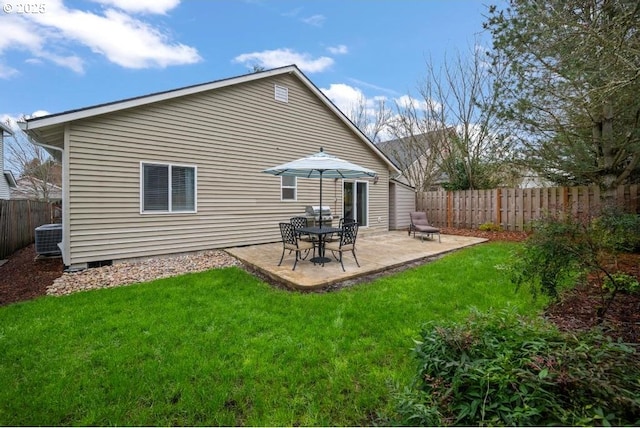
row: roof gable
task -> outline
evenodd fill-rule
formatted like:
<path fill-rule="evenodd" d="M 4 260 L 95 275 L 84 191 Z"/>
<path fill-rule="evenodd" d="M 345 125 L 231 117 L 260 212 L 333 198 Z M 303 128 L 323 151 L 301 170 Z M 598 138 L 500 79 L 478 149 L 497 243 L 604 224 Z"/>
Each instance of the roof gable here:
<path fill-rule="evenodd" d="M 396 167 L 379 148 L 367 138 L 326 95 L 302 73 L 295 64 L 283 67 L 214 81 L 122 100 L 35 118 L 28 119 L 20 124 L 22 129 L 39 144 L 44 146 L 51 145 L 63 147 L 63 134 L 65 124 L 73 121 L 110 113 L 189 95 L 227 87 L 283 74 L 289 74 L 296 77 L 343 122 L 378 156 L 387 164 L 390 169 L 399 172 Z"/>

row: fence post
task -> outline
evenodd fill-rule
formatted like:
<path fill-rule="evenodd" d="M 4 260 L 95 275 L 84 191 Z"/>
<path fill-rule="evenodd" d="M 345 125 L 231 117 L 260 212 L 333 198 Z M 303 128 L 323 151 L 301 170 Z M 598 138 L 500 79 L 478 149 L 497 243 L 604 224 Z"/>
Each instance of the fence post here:
<path fill-rule="evenodd" d="M 497 225 L 502 227 L 502 191 L 499 187 L 499 189 L 496 189 L 497 196 L 496 197 L 496 223 Z"/>
<path fill-rule="evenodd" d="M 447 191 L 447 200 L 446 217 L 447 227 L 452 227 L 453 203 L 453 196 L 451 191 Z"/>

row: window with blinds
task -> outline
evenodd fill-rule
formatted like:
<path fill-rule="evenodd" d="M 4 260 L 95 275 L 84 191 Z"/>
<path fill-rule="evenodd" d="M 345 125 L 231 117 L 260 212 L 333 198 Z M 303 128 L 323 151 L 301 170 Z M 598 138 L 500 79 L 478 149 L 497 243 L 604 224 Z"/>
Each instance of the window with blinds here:
<path fill-rule="evenodd" d="M 146 213 L 196 212 L 196 167 L 192 166 L 175 165 L 169 164 L 141 163 L 141 212 Z"/>

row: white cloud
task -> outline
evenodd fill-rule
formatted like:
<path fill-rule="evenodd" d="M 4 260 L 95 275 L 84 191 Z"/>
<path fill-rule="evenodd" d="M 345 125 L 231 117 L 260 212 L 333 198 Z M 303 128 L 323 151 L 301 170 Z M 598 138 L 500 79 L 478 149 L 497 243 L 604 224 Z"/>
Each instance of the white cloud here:
<path fill-rule="evenodd" d="M 366 98 L 363 92 L 359 89 L 342 83 L 331 84 L 329 89 L 321 88 L 321 91 L 343 112 L 348 115 L 351 110 Z"/>
<path fill-rule="evenodd" d="M 407 95 L 404 95 L 400 97 L 395 99 L 396 103 L 402 108 L 412 108 L 416 110 L 429 111 L 438 111 L 443 107 L 437 102 L 432 100 L 428 101 L 427 100 L 414 98 Z"/>
<path fill-rule="evenodd" d="M 287 49 L 271 50 L 242 54 L 234 58 L 233 62 L 249 65 L 257 64 L 268 69 L 294 64 L 298 66 L 302 71 L 311 73 L 324 71 L 333 65 L 334 61 L 332 58 L 326 57 L 312 58 L 308 53 L 300 53 Z"/>
<path fill-rule="evenodd" d="M 31 50 L 40 49 L 42 44 L 42 38 L 36 33 L 36 29 L 34 25 L 21 19 L 19 15 L 13 15 L 5 14 L 0 20 L 0 54 L 7 50 L 17 46 Z"/>
<path fill-rule="evenodd" d="M 331 84 L 329 88 L 321 88 L 322 92 L 348 117 L 370 138 L 374 138 L 378 141 L 382 141 L 394 138 L 391 129 L 387 126 L 378 128 L 375 122 L 382 104 L 389 108 L 387 97 L 382 95 L 368 97 L 358 88 L 345 84 Z"/>
<path fill-rule="evenodd" d="M 30 115 L 26 117 L 31 118 L 32 118 L 45 116 L 50 114 L 51 113 L 45 110 L 38 110 L 34 112 Z"/>
<path fill-rule="evenodd" d="M 106 6 L 112 6 L 127 12 L 136 13 L 165 14 L 170 10 L 175 8 L 180 2 L 180 0 L 134 0 L 136 1 L 128 0 L 93 0 L 93 1 Z"/>
<path fill-rule="evenodd" d="M 18 70 L 9 66 L 3 65 L 5 64 L 0 63 L 0 79 L 9 79 L 14 76 L 18 74 L 19 74 Z"/>
<path fill-rule="evenodd" d="M 289 17 L 295 17 L 301 12 L 303 8 L 302 7 L 298 7 L 286 12 L 282 13 L 282 16 Z"/>
<path fill-rule="evenodd" d="M 17 127 L 17 118 L 9 114 L 3 113 L 5 114 L 0 114 L 0 123 L 1 123 L 7 126 L 11 129 L 16 129 Z"/>
<path fill-rule="evenodd" d="M 83 71 L 82 60 L 78 57 L 74 55 L 61 55 L 47 50 L 45 45 L 48 37 L 54 38 L 56 35 L 51 35 L 41 29 L 35 24 L 19 17 L 18 15 L 3 17 L 0 29 L 0 55 L 9 49 L 19 47 L 28 51 L 36 57 L 26 60 L 31 63 L 37 62 L 38 58 L 49 60 L 54 63 L 71 69 L 80 73 Z M 0 66 L 0 77 L 8 78 L 20 73 L 14 67 Z"/>
<path fill-rule="evenodd" d="M 337 45 L 339 46 L 327 47 L 327 49 L 330 53 L 335 55 L 342 54 L 347 54 L 348 52 L 348 47 L 345 45 Z"/>
<path fill-rule="evenodd" d="M 84 60 L 72 50 L 79 45 L 87 47 L 93 52 L 104 56 L 110 61 L 126 68 L 164 67 L 199 62 L 201 58 L 195 48 L 171 41 L 169 36 L 147 22 L 134 18 L 128 14 L 111 8 L 105 9 L 102 14 L 68 8 L 59 0 L 47 0 L 45 13 L 0 16 L 0 55 L 8 49 L 16 49 L 25 50 L 35 57 L 70 69 L 78 73 L 84 72 Z M 168 10 L 172 4 L 178 4 L 173 0 L 163 0 L 155 9 L 150 5 L 152 1 L 144 1 L 141 5 L 127 8 L 149 11 L 153 10 L 157 13 Z M 120 3 L 120 0 L 100 0 L 104 3 Z"/>
<path fill-rule="evenodd" d="M 316 14 L 316 15 L 311 16 L 306 18 L 302 18 L 301 21 L 305 23 L 313 26 L 320 27 L 323 25 L 326 18 L 325 16 Z"/>
<path fill-rule="evenodd" d="M 20 129 L 18 122 L 26 119 L 44 116 L 51 114 L 47 111 L 43 110 L 38 110 L 30 114 L 23 114 L 15 115 L 7 113 L 0 113 L 0 122 L 6 125 L 11 129 L 19 133 Z"/>

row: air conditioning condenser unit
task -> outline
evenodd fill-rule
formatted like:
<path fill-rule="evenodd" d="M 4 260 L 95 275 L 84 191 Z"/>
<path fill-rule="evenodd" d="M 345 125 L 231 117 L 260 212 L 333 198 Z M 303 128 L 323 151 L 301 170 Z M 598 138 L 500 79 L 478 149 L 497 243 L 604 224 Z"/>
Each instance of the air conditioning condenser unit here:
<path fill-rule="evenodd" d="M 46 224 L 40 226 L 35 229 L 35 248 L 37 255 L 50 256 L 54 256 L 61 255 L 61 251 L 58 245 L 62 240 L 62 224 Z"/>

